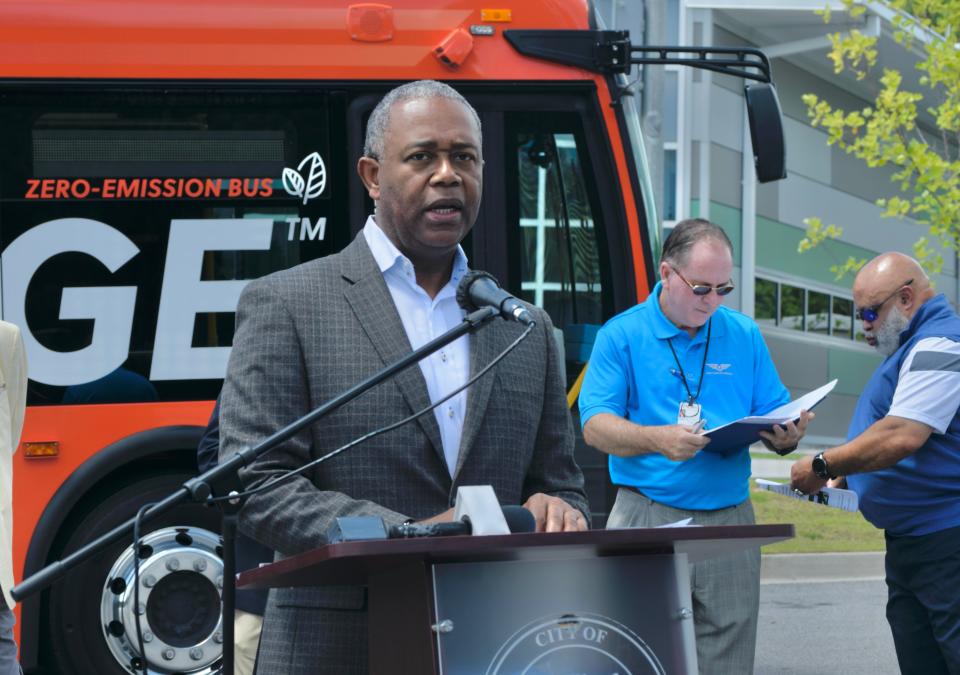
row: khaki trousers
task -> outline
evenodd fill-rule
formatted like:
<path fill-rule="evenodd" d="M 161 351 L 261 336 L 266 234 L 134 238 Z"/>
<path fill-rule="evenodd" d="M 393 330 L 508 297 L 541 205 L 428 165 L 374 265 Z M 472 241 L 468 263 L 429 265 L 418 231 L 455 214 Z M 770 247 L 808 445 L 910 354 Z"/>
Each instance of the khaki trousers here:
<path fill-rule="evenodd" d="M 253 675 L 263 620 L 262 616 L 239 610 L 235 610 L 234 619 L 235 642 L 234 655 L 234 675 Z"/>
<path fill-rule="evenodd" d="M 747 675 L 753 672 L 759 603 L 760 552 L 758 548 L 714 558 L 689 565 L 699 671 L 701 675 Z M 654 502 L 642 494 L 621 487 L 608 521 L 607 528 L 654 527 L 692 517 L 692 524 L 705 526 L 722 525 L 747 525 L 756 523 L 750 499 L 733 507 L 712 511 L 696 511 L 677 509 Z"/>

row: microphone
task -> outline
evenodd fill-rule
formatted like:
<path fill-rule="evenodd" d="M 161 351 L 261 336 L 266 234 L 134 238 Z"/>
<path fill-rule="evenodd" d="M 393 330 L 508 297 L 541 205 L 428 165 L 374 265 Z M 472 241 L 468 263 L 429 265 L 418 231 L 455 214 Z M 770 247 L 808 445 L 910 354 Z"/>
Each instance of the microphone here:
<path fill-rule="evenodd" d="M 469 517 L 465 516 L 459 520 L 451 522 L 443 522 L 423 524 L 413 523 L 391 526 L 389 530 L 389 538 L 413 538 L 470 535 L 473 531 L 473 527 Z M 511 505 L 502 507 L 503 515 L 511 533 L 533 532 L 535 528 L 535 520 L 531 512 L 522 506 Z"/>
<path fill-rule="evenodd" d="M 532 513 L 524 507 L 513 505 L 503 506 L 503 514 L 511 533 L 523 533 L 534 532 L 536 529 L 536 521 Z"/>
<path fill-rule="evenodd" d="M 417 523 L 406 523 L 390 527 L 388 535 L 390 539 L 418 538 L 468 535 L 472 534 L 472 526 L 468 518 L 458 521 L 421 524 Z"/>
<path fill-rule="evenodd" d="M 531 314 L 521 302 L 501 288 L 496 279 L 488 273 L 476 270 L 467 273 L 457 286 L 456 298 L 459 306 L 469 312 L 488 306 L 497 309 L 504 319 L 513 320 L 532 327 L 536 323 Z"/>

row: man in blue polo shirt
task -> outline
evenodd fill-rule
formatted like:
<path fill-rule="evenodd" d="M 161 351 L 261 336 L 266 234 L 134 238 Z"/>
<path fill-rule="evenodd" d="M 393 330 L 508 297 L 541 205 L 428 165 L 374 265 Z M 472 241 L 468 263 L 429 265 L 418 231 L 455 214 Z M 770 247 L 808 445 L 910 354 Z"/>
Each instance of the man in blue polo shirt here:
<path fill-rule="evenodd" d="M 709 440 L 698 432 L 750 415 L 762 415 L 789 401 L 789 393 L 782 384 L 755 322 L 720 305 L 732 289 L 732 246 L 722 229 L 706 220 L 694 219 L 680 222 L 665 241 L 659 267 L 660 281 L 646 301 L 608 321 L 598 334 L 580 397 L 581 419 L 587 443 L 609 454 L 610 479 L 621 487 L 608 521 L 608 528 L 653 527 L 691 517 L 697 525 L 742 525 L 756 522 L 749 497 L 750 456 L 746 446 L 728 455 L 710 451 Z M 749 673 L 753 670 L 759 597 L 759 549 L 692 564 L 691 584 L 699 668 L 702 673 Z M 783 454 L 795 448 L 813 414 L 805 413 L 799 422 L 765 434 L 765 444 Z"/>
<path fill-rule="evenodd" d="M 887 612 L 902 673 L 921 675 L 960 674 L 960 440 L 960 318 L 942 294 L 936 294 L 918 262 L 900 253 L 885 253 L 862 268 L 853 285 L 853 297 L 869 343 L 886 357 L 862 392 L 849 427 L 847 443 L 796 462 L 792 468 L 792 487 L 807 493 L 817 491 L 829 480 L 845 475 L 847 485 L 858 493 L 861 512 L 873 525 L 886 531 Z"/>

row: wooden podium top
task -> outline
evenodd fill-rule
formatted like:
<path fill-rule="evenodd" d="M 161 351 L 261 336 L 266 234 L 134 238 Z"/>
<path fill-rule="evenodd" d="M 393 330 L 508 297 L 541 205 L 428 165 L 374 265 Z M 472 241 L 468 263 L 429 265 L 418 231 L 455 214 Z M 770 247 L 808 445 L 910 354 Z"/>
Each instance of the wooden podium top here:
<path fill-rule="evenodd" d="M 742 549 L 774 543 L 794 536 L 794 527 L 790 524 L 740 526 L 700 526 L 622 529 L 564 533 L 531 533 L 485 536 L 465 536 L 344 542 L 323 546 L 259 568 L 240 573 L 237 588 L 258 588 L 366 584 L 369 577 L 395 568 L 399 565 L 421 561 L 425 564 L 492 561 L 539 561 L 632 555 L 686 553 L 691 562 Z"/>

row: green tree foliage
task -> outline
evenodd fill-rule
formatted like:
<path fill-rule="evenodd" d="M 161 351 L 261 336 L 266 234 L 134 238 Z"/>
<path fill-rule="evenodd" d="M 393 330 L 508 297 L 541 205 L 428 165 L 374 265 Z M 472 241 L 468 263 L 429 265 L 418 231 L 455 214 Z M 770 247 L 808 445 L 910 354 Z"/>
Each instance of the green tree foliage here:
<path fill-rule="evenodd" d="M 828 142 L 863 160 L 869 167 L 893 167 L 891 196 L 877 201 L 886 217 L 909 217 L 928 226 L 929 234 L 914 244 L 914 254 L 931 273 L 939 272 L 944 260 L 930 242 L 938 242 L 948 248 L 957 249 L 960 242 L 960 52 L 955 31 L 960 27 L 960 0 L 874 0 L 871 4 L 884 6 L 895 13 L 892 23 L 896 42 L 922 55 L 917 66 L 921 91 L 905 91 L 901 72 L 885 68 L 879 79 L 880 89 L 872 103 L 859 110 L 842 111 L 811 93 L 802 97 L 813 125 L 827 132 Z M 862 80 L 877 62 L 877 38 L 854 30 L 830 35 L 832 48 L 828 55 L 837 74 L 846 70 Z M 808 218 L 807 236 L 799 246 L 801 252 L 842 234 L 842 229 L 834 225 L 824 225 L 819 218 Z M 831 268 L 839 277 L 857 270 L 866 261 L 850 259 Z M 918 125 L 918 114 L 929 113 L 938 133 L 924 132 Z M 862 16 L 866 9 L 860 0 L 844 0 L 851 17 Z M 825 21 L 830 22 L 830 11 L 824 10 Z"/>

